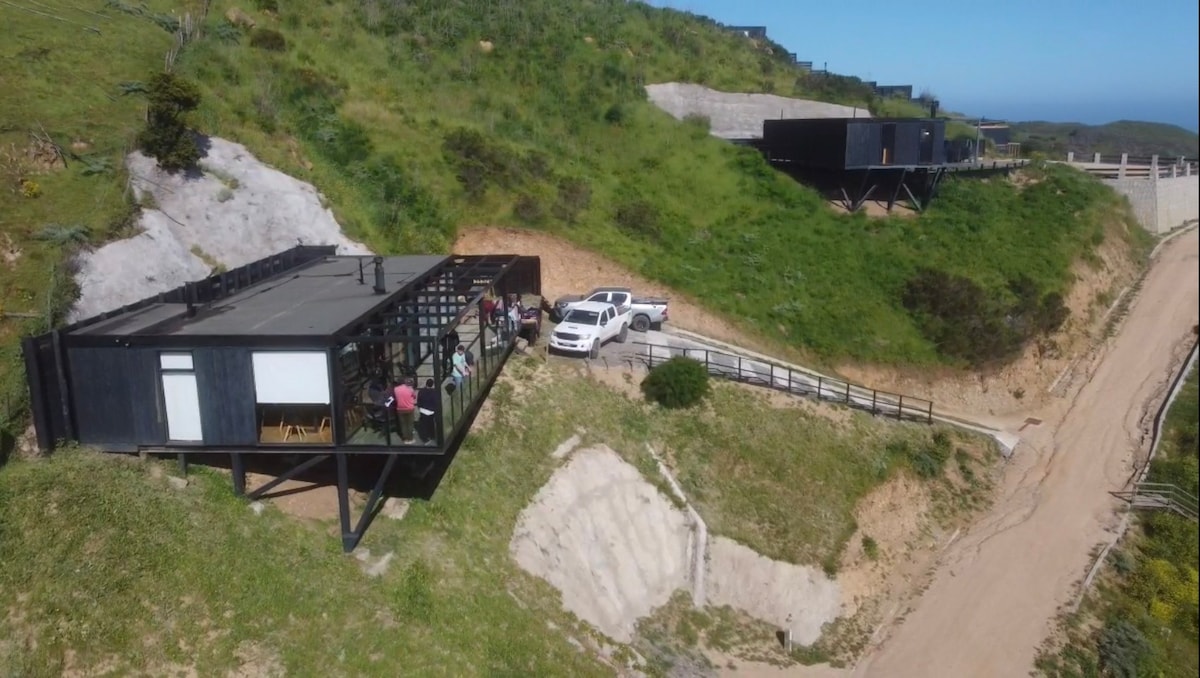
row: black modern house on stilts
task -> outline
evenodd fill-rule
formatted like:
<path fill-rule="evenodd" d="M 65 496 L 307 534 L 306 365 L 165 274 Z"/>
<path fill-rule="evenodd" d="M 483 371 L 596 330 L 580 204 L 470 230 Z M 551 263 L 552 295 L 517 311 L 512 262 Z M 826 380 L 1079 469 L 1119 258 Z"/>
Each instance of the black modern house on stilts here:
<path fill-rule="evenodd" d="M 897 201 L 907 199 L 916 210 L 923 210 L 932 199 L 946 171 L 945 121 L 937 119 L 829 118 L 764 120 L 762 139 L 754 142 L 773 166 L 806 183 L 837 196 L 848 211 L 856 211 L 870 199 L 885 201 L 889 212 Z"/>
<path fill-rule="evenodd" d="M 540 260 L 516 255 L 359 257 L 335 255 L 334 247 L 301 246 L 22 342 L 38 445 L 48 452 L 60 441 L 72 440 L 110 452 L 175 453 L 186 468 L 188 454 L 229 454 L 235 492 L 245 495 L 246 455 L 278 455 L 297 462 L 288 470 L 250 495 L 255 498 L 315 466 L 332 461 L 336 468 L 343 547 L 352 551 L 372 517 L 398 459 L 453 455 L 515 345 L 516 335 L 487 323 L 482 304 L 489 295 L 540 294 Z M 396 381 L 408 377 L 422 388 L 431 379 L 438 394 L 437 410 L 422 423 L 424 436 L 402 441 L 389 397 Z M 381 470 L 357 525 L 351 527 L 347 459 L 351 455 L 381 456 Z M 463 343 L 476 359 L 472 372 L 457 384 L 448 370 L 455 343 Z"/>

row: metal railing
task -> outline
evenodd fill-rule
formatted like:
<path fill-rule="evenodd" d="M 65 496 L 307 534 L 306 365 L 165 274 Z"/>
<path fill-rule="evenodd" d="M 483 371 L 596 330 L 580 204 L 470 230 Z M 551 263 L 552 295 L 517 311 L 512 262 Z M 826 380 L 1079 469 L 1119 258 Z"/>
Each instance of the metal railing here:
<path fill-rule="evenodd" d="M 837 379 L 815 374 L 763 360 L 703 348 L 687 348 L 644 342 L 632 342 L 647 349 L 639 357 L 649 369 L 678 356 L 687 357 L 703 364 L 709 375 L 743 383 L 769 388 L 794 395 L 842 404 L 878 415 L 933 424 L 933 401 L 911 396 L 883 391 Z"/>
<path fill-rule="evenodd" d="M 1131 508 L 1137 509 L 1170 511 L 1194 521 L 1198 521 L 1198 512 L 1200 508 L 1197 498 L 1172 484 L 1162 483 L 1143 482 L 1137 484 L 1133 490 L 1113 492 L 1113 496 L 1128 502 Z"/>

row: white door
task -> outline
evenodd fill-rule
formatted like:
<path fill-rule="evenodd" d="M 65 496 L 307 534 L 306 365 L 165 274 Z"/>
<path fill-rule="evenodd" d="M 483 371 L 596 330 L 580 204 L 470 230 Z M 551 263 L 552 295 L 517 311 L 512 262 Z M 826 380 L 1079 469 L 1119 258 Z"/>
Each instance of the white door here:
<path fill-rule="evenodd" d="M 163 373 L 162 378 L 164 400 L 167 419 L 168 439 L 172 441 L 181 441 L 198 442 L 202 441 L 202 433 L 200 407 L 196 378 L 194 374 L 184 373 Z"/>

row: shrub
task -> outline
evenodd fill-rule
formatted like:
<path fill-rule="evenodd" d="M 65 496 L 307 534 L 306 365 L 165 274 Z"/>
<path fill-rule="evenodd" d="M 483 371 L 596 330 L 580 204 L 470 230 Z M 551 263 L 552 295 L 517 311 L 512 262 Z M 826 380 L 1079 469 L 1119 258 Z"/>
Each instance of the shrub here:
<path fill-rule="evenodd" d="M 514 204 L 513 211 L 514 215 L 523 222 L 530 224 L 535 224 L 541 222 L 545 216 L 545 211 L 541 203 L 537 197 L 526 193 L 518 196 Z"/>
<path fill-rule="evenodd" d="M 591 202 L 591 190 L 586 181 L 576 178 L 564 178 L 557 183 L 557 200 L 553 208 L 553 213 L 555 217 L 571 224 L 575 223 L 581 213 L 588 208 Z"/>
<path fill-rule="evenodd" d="M 255 3 L 258 10 L 268 12 L 278 13 L 279 9 L 278 2 L 277 0 L 256 0 Z"/>
<path fill-rule="evenodd" d="M 661 234 L 659 223 L 659 214 L 657 206 L 648 200 L 634 197 L 619 204 L 614 214 L 614 219 L 618 227 L 631 235 L 648 237 L 656 240 Z"/>
<path fill-rule="evenodd" d="M 455 171 L 456 177 L 470 198 L 477 200 L 482 198 L 491 183 L 506 189 L 524 183 L 528 175 L 548 172 L 548 159 L 540 154 L 532 154 L 522 157 L 505 145 L 491 140 L 478 131 L 470 128 L 456 128 L 446 133 L 442 145 L 443 155 Z"/>
<path fill-rule="evenodd" d="M 269 51 L 282 52 L 287 50 L 287 42 L 282 33 L 268 28 L 256 28 L 251 33 L 249 44 L 253 47 Z"/>
<path fill-rule="evenodd" d="M 877 542 L 871 537 L 867 535 L 863 535 L 862 540 L 862 545 L 864 553 L 869 560 L 874 561 L 878 560 L 879 554 L 879 550 Z"/>
<path fill-rule="evenodd" d="M 653 368 L 641 383 L 641 389 L 646 398 L 667 408 L 676 409 L 691 407 L 705 398 L 711 391 L 709 376 L 703 364 L 690 358 L 676 356 Z"/>
<path fill-rule="evenodd" d="M 615 125 L 620 125 L 626 120 L 627 114 L 625 107 L 618 103 L 610 106 L 605 112 L 603 117 L 606 122 Z"/>
<path fill-rule="evenodd" d="M 711 128 L 711 121 L 709 116 L 695 113 L 690 113 L 684 116 L 683 121 L 684 123 L 700 129 L 707 134 Z"/>
<path fill-rule="evenodd" d="M 1101 662 L 1107 673 L 1118 678 L 1135 678 L 1140 674 L 1139 669 L 1143 661 L 1150 655 L 1151 649 L 1149 643 L 1139 629 L 1125 619 L 1115 619 L 1108 622 L 1099 635 L 1098 646 Z"/>
<path fill-rule="evenodd" d="M 937 431 L 930 440 L 914 446 L 909 440 L 902 438 L 894 439 L 886 444 L 885 449 L 888 455 L 904 462 L 919 476 L 927 479 L 939 476 L 942 472 L 946 462 L 952 455 L 952 443 L 949 436 L 944 431 Z"/>
<path fill-rule="evenodd" d="M 936 269 L 921 268 L 905 284 L 902 301 L 924 335 L 937 346 L 942 354 L 959 359 L 976 366 L 1007 358 L 1018 352 L 1026 341 L 1057 330 L 1070 314 L 1060 293 L 1052 292 L 1043 295 L 1035 282 L 1022 275 L 1008 282 L 1007 291 L 1012 299 L 1007 301 L 1002 292 L 993 294 L 971 279 Z"/>
<path fill-rule="evenodd" d="M 147 125 L 138 136 L 138 146 L 146 153 L 155 158 L 164 170 L 173 171 L 193 167 L 199 159 L 200 152 L 194 137 L 187 127 L 187 113 L 197 108 L 200 102 L 200 90 L 194 83 L 170 73 L 159 73 L 152 77 L 148 86 L 149 98 Z"/>

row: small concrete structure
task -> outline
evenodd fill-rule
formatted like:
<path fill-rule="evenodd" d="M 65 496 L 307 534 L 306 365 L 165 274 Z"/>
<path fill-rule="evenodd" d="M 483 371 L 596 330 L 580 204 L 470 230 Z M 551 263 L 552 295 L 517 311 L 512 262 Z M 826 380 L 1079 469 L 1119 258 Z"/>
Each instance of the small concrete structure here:
<path fill-rule="evenodd" d="M 708 117 L 711 135 L 725 139 L 756 139 L 763 137 L 763 120 L 770 119 L 822 118 L 872 118 L 867 109 L 767 94 L 755 94 L 722 92 L 698 85 L 673 82 L 647 85 L 645 89 L 651 102 L 680 121 L 690 115 Z"/>

